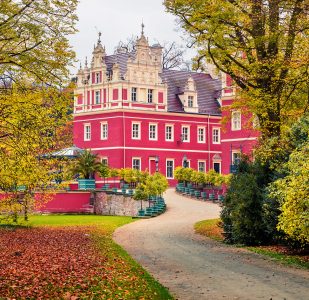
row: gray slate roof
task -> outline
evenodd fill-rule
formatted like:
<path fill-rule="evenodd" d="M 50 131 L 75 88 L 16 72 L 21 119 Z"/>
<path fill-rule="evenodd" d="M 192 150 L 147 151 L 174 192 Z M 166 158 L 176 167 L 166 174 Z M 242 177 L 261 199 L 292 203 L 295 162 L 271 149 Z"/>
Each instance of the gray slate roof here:
<path fill-rule="evenodd" d="M 192 77 L 196 85 L 198 99 L 199 113 L 202 114 L 221 115 L 220 106 L 217 100 L 220 96 L 221 84 L 220 80 L 213 79 L 209 74 L 186 71 L 165 69 L 161 74 L 162 81 L 168 85 L 168 111 L 173 112 L 184 112 L 181 101 L 178 96 L 179 94 L 183 93 L 189 77 Z M 127 62 L 130 56 L 134 57 L 134 53 L 118 53 L 116 54 L 105 57 L 105 61 L 108 71 L 112 69 L 113 64 L 117 63 L 119 66 L 121 75 L 125 75 L 127 68 Z"/>

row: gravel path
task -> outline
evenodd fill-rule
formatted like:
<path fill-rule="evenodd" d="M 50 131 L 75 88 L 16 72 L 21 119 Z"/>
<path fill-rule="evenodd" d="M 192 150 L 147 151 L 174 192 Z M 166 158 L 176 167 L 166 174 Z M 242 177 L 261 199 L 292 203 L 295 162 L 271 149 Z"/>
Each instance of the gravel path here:
<path fill-rule="evenodd" d="M 170 189 L 166 192 L 165 197 L 168 208 L 164 214 L 155 218 L 142 220 L 124 226 L 116 230 L 114 234 L 114 240 L 126 249 L 130 255 L 142 265 L 157 279 L 175 295 L 177 299 L 193 300 L 206 299 L 210 300 L 223 299 L 236 299 L 309 300 L 309 272 L 281 265 L 258 255 L 244 250 L 224 245 L 194 233 L 193 224 L 200 220 L 218 218 L 220 210 L 218 205 L 189 199 L 181 196 Z"/>

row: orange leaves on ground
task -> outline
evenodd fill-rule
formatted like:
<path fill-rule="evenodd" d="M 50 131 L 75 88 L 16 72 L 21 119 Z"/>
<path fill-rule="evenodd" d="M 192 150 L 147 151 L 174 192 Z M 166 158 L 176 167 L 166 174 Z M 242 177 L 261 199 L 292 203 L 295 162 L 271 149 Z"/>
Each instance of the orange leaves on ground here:
<path fill-rule="evenodd" d="M 78 298 L 80 293 L 86 296 L 89 287 L 97 284 L 97 282 L 108 279 L 108 275 L 104 267 L 106 260 L 104 256 L 98 254 L 97 250 L 92 245 L 88 228 L 63 228 L 59 229 L 41 228 L 39 229 L 18 229 L 14 231 L 8 230 L 0 230 L 0 294 L 2 297 L 15 298 L 60 298 L 73 300 Z"/>

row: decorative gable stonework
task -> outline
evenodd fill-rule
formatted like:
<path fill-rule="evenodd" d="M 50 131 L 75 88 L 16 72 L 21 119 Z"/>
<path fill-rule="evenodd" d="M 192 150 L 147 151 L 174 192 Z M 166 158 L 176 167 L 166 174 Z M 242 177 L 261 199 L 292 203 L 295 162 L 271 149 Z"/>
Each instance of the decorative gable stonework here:
<path fill-rule="evenodd" d="M 216 100 L 221 88 L 221 82 L 207 74 L 176 70 L 168 70 L 162 69 L 162 48 L 158 43 L 150 47 L 147 39 L 142 31 L 141 37 L 136 42 L 135 51 L 130 53 L 119 53 L 112 55 L 106 55 L 105 48 L 101 43 L 101 34 L 99 37 L 97 44 L 93 49 L 90 68 L 86 60 L 84 68 L 80 67 L 77 76 L 77 86 L 75 93 L 74 113 L 77 114 L 93 111 L 101 111 L 119 109 L 124 108 L 138 110 L 163 111 L 220 115 L 219 105 Z M 100 96 L 100 102 L 97 101 L 99 92 Z"/>

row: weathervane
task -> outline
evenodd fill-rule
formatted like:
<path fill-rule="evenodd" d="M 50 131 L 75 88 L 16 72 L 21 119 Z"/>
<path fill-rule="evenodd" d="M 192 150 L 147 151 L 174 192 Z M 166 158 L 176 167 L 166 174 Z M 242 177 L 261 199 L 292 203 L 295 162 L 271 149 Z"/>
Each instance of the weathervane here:
<path fill-rule="evenodd" d="M 99 37 L 98 40 L 98 44 L 102 43 L 101 42 L 101 37 L 102 33 L 100 32 L 98 33 Z"/>
<path fill-rule="evenodd" d="M 141 28 L 142 26 L 142 30 L 141 34 L 144 35 L 144 28 L 145 26 L 142 20 Z"/>

